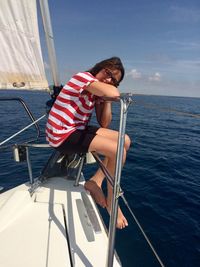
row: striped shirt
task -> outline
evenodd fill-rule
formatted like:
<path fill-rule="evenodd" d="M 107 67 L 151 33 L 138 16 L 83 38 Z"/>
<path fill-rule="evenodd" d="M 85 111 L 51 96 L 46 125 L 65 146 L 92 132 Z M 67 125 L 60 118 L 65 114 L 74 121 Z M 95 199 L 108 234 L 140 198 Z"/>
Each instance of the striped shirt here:
<path fill-rule="evenodd" d="M 46 127 L 46 138 L 50 145 L 54 147 L 57 147 L 62 144 L 62 142 L 68 138 L 71 133 L 78 129 L 80 130 L 84 130 L 89 120 L 95 104 L 94 95 L 83 89 L 91 83 L 95 81 L 98 81 L 93 75 L 88 72 L 80 72 L 73 76 L 69 81 L 63 88 L 57 98 L 53 106 L 50 111 Z"/>

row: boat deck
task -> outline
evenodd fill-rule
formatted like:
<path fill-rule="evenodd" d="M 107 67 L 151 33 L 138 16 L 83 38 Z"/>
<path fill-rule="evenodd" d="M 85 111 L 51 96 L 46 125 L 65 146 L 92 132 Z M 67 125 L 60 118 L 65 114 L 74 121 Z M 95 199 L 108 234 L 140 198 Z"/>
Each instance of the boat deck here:
<path fill-rule="evenodd" d="M 74 187 L 73 181 L 62 178 L 51 178 L 41 185 L 31 197 L 28 191 L 28 185 L 22 185 L 6 192 L 0 195 L 0 249 L 1 253 L 0 260 L 0 266 L 9 267 L 18 266 L 22 267 L 26 266 L 33 267 L 78 266 L 76 267 L 87 266 L 89 267 L 94 266 L 106 266 L 108 240 L 105 228 L 102 222 L 95 204 L 90 196 L 85 191 L 82 182 L 78 187 Z M 113 266 L 121 266 L 115 256 Z"/>

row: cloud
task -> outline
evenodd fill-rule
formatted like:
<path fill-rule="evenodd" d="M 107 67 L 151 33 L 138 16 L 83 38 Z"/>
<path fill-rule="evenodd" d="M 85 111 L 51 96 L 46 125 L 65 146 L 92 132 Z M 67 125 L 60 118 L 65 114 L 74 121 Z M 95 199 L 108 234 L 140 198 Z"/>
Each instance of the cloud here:
<path fill-rule="evenodd" d="M 187 7 L 177 6 L 171 6 L 170 8 L 171 12 L 171 16 L 170 16 L 174 21 L 179 22 L 192 22 L 196 23 L 200 21 L 200 9 L 198 8 Z"/>
<path fill-rule="evenodd" d="M 161 74 L 158 72 L 155 73 L 155 74 L 149 77 L 149 81 L 153 81 L 157 82 L 161 81 Z"/>
<path fill-rule="evenodd" d="M 184 50 L 200 50 L 200 43 L 199 41 L 195 42 L 187 41 L 189 42 L 184 41 L 180 41 L 172 40 L 167 42 L 169 43 L 169 44 L 174 46 L 176 48 Z"/>
<path fill-rule="evenodd" d="M 136 69 L 133 69 L 129 71 L 126 76 L 128 76 L 132 78 L 134 80 L 139 80 L 145 82 L 157 82 L 161 81 L 161 74 L 158 72 L 153 73 L 155 74 L 149 75 L 148 75 L 144 73 L 144 74 Z"/>
<path fill-rule="evenodd" d="M 134 80 L 141 79 L 142 77 L 141 71 L 140 73 L 137 69 L 132 69 L 127 75 L 127 76 L 131 76 Z"/>
<path fill-rule="evenodd" d="M 186 70 L 191 71 L 189 72 L 194 71 L 198 71 L 199 73 L 200 65 L 200 59 L 195 59 L 197 60 L 178 60 L 176 61 L 176 65 L 177 69 Z"/>

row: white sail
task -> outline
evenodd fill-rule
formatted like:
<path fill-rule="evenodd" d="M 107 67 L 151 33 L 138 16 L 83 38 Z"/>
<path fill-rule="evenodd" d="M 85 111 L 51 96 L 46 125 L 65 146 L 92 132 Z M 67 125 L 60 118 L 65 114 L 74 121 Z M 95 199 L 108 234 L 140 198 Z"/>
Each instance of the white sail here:
<path fill-rule="evenodd" d="M 45 75 L 44 67 L 41 50 L 38 27 L 37 12 L 36 0 L 1 0 L 0 3 L 0 89 L 20 88 L 27 89 L 45 89 L 49 87 Z"/>

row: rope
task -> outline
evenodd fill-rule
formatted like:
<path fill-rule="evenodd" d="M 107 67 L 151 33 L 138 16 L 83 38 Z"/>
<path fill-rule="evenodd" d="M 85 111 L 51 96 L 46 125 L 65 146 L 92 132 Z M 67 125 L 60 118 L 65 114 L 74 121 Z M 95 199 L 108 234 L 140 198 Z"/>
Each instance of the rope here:
<path fill-rule="evenodd" d="M 161 260 L 154 248 L 149 239 L 145 233 L 141 225 L 134 214 L 129 205 L 127 201 L 124 196 L 125 195 L 121 195 L 121 197 L 124 203 L 127 207 L 129 211 L 136 223 L 142 233 L 144 237 L 151 249 L 157 259 L 160 264 L 160 266 L 164 267 L 164 265 Z"/>
<path fill-rule="evenodd" d="M 142 233 L 144 237 L 151 249 L 153 253 L 162 267 L 164 267 L 164 265 L 161 260 L 154 248 L 149 239 L 145 233 L 142 227 L 131 209 L 128 203 L 123 194 L 123 192 L 121 188 L 120 189 L 119 196 L 121 197 L 124 203 L 135 221 L 137 225 Z M 98 163 L 100 167 L 106 178 L 113 188 L 113 178 L 109 173 L 108 171 L 99 157 L 97 153 L 93 152 L 92 153 L 92 154 Z"/>
<path fill-rule="evenodd" d="M 0 146 L 7 142 L 18 135 L 32 126 L 42 119 L 47 115 L 45 114 L 43 115 L 32 123 L 28 125 L 24 128 L 19 131 L 11 136 L 0 143 Z"/>

